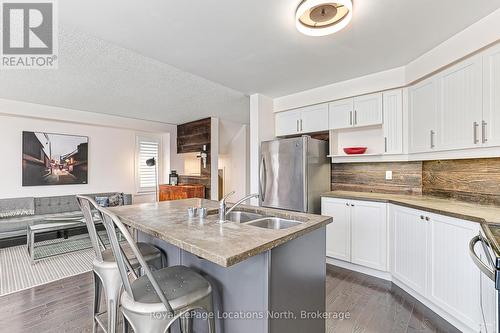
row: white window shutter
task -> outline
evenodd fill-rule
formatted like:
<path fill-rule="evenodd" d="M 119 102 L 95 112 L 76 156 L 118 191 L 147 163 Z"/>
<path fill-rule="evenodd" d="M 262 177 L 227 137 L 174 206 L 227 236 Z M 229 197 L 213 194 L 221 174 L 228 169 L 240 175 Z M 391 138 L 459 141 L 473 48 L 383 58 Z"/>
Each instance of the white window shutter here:
<path fill-rule="evenodd" d="M 137 145 L 136 176 L 137 192 L 150 192 L 155 190 L 156 180 L 155 169 L 158 168 L 160 143 L 159 139 L 139 136 L 137 138 Z M 156 166 L 147 166 L 145 162 L 154 157 L 157 164 Z"/>

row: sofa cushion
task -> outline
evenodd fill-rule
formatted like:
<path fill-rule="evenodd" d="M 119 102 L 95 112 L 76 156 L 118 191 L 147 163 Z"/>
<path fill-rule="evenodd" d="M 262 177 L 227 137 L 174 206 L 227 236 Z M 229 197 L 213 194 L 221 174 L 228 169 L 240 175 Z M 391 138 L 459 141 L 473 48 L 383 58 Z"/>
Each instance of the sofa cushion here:
<path fill-rule="evenodd" d="M 75 195 L 68 195 L 64 196 L 60 196 L 44 197 L 35 198 L 35 214 L 38 215 L 61 213 L 76 211 L 80 210 Z"/>
<path fill-rule="evenodd" d="M 27 197 L 23 198 L 18 198 L 0 199 L 0 219 L 8 218 L 13 217 L 26 216 L 35 215 L 35 206 L 33 197 Z"/>
<path fill-rule="evenodd" d="M 96 196 L 95 199 L 96 204 L 102 207 L 108 207 L 109 205 L 109 197 L 105 196 Z"/>
<path fill-rule="evenodd" d="M 123 199 L 123 193 L 118 193 L 108 197 L 108 203 L 109 207 L 114 207 L 123 205 L 124 200 Z"/>

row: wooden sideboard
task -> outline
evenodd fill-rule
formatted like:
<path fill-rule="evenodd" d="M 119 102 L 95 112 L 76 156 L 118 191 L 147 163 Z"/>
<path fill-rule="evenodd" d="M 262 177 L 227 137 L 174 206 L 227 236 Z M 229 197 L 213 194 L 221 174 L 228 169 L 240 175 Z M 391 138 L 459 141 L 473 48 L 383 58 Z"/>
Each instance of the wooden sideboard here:
<path fill-rule="evenodd" d="M 162 201 L 177 200 L 191 198 L 205 198 L 205 186 L 200 184 L 181 184 L 174 186 L 165 184 L 159 186 L 159 200 Z"/>

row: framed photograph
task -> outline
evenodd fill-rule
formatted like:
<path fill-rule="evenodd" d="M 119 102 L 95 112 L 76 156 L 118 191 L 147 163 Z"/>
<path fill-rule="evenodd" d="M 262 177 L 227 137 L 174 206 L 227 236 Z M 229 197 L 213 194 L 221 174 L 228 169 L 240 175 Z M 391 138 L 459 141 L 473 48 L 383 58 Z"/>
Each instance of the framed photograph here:
<path fill-rule="evenodd" d="M 87 184 L 88 180 L 88 137 L 38 132 L 33 132 L 23 131 L 22 155 L 22 186 L 62 185 L 79 184 Z"/>

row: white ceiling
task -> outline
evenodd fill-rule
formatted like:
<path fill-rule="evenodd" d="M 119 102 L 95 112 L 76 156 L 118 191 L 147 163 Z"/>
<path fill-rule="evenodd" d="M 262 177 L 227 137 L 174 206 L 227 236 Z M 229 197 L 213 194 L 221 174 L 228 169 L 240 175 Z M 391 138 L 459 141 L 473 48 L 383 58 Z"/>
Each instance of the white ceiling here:
<path fill-rule="evenodd" d="M 241 123 L 249 123 L 249 94 L 258 92 L 272 97 L 276 97 L 404 65 L 491 12 L 500 7 L 500 0 L 467 1 L 463 0 L 354 0 L 354 18 L 348 28 L 334 35 L 323 37 L 308 37 L 297 32 L 294 23 L 294 12 L 299 0 L 117 0 L 113 1 L 91 0 L 58 0 L 60 21 L 59 36 L 59 70 L 10 70 L 0 72 L 0 97 L 30 102 L 176 124 L 211 116 Z"/>
<path fill-rule="evenodd" d="M 500 7 L 500 0 L 354 0 L 354 17 L 348 28 L 336 34 L 324 37 L 308 37 L 297 32 L 294 23 L 294 12 L 300 0 L 150 0 L 146 1 L 128 0 L 113 1 L 91 0 L 67 0 L 59 2 L 61 19 L 91 34 L 189 72 L 203 77 L 247 94 L 258 93 L 276 97 L 404 65 Z"/>
<path fill-rule="evenodd" d="M 240 123 L 249 123 L 249 97 L 241 93 L 152 59 L 94 37 L 66 25 L 61 25 L 59 32 L 59 68 L 51 70 L 10 70 L 0 71 L 0 98 L 4 98 L 60 107 L 177 124 L 211 116 L 218 117 Z"/>

